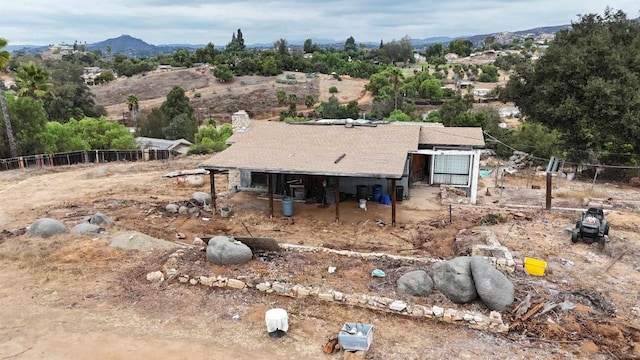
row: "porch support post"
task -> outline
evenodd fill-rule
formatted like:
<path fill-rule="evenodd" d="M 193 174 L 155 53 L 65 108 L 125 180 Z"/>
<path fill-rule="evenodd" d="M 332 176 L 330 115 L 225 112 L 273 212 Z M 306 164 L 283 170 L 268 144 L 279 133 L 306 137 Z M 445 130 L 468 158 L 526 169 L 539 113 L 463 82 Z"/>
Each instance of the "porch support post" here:
<path fill-rule="evenodd" d="M 269 217 L 273 219 L 274 214 L 273 195 L 273 186 L 272 175 L 271 173 L 267 173 L 267 182 L 269 201 Z"/>
<path fill-rule="evenodd" d="M 339 222 L 339 218 L 340 196 L 340 178 L 339 175 L 336 179 L 335 199 L 336 209 L 336 216 L 335 221 L 338 222 Z"/>
<path fill-rule="evenodd" d="M 480 152 L 476 151 L 474 155 L 472 155 L 472 167 L 470 173 L 471 178 L 470 185 L 470 202 L 475 205 L 477 201 L 478 183 L 479 172 Z"/>
<path fill-rule="evenodd" d="M 391 191 L 392 213 L 392 226 L 396 226 L 396 180 L 392 178 L 391 183 L 391 187 L 392 193 Z"/>
<path fill-rule="evenodd" d="M 210 190 L 211 202 L 210 200 L 212 212 L 213 213 L 215 214 L 216 210 L 216 194 L 214 177 L 215 173 L 215 170 L 211 169 L 210 171 L 209 169 L 210 185 Z"/>

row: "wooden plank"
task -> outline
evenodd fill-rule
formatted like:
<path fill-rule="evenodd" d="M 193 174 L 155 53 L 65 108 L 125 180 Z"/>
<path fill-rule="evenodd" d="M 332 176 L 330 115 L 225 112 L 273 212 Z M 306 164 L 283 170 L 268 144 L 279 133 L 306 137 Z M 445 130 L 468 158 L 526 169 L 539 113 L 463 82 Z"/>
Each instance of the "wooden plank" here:
<path fill-rule="evenodd" d="M 254 252 L 257 250 L 264 251 L 274 251 L 278 252 L 282 250 L 277 242 L 274 238 L 269 238 L 265 237 L 261 238 L 257 237 L 233 237 L 237 240 L 240 241 L 246 245 Z"/>

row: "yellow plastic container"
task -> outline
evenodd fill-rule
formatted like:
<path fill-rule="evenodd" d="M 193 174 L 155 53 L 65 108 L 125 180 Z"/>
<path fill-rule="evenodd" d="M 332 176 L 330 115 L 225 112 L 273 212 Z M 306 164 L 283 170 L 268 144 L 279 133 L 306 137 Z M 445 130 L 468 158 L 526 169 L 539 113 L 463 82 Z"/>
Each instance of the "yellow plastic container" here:
<path fill-rule="evenodd" d="M 526 272 L 530 275 L 537 276 L 543 276 L 545 272 L 547 264 L 546 261 L 541 260 L 527 257 L 524 257 L 524 268 Z"/>

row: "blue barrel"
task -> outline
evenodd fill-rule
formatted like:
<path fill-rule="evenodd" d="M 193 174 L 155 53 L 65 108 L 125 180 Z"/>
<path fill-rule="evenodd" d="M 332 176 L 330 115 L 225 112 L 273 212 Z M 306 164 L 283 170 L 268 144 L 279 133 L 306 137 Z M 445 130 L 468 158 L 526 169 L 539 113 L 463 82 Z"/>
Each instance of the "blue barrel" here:
<path fill-rule="evenodd" d="M 373 201 L 376 202 L 380 202 L 380 200 L 382 196 L 382 189 L 383 191 L 382 185 L 376 184 L 377 185 L 373 185 Z"/>
<path fill-rule="evenodd" d="M 282 200 L 282 211 L 284 216 L 289 217 L 293 216 L 293 198 L 291 197 L 284 197 Z"/>

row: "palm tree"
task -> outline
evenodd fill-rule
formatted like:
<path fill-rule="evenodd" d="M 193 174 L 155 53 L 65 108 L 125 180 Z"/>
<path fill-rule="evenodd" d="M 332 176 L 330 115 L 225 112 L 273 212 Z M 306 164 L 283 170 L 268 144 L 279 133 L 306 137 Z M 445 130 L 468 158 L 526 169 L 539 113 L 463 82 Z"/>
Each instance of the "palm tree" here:
<path fill-rule="evenodd" d="M 402 70 L 394 66 L 389 68 L 388 68 L 387 72 L 389 77 L 389 83 L 393 85 L 394 97 L 394 110 L 397 110 L 398 106 L 398 88 L 404 77 L 402 72 Z"/>
<path fill-rule="evenodd" d="M 49 81 L 50 77 L 50 73 L 44 69 L 41 65 L 30 62 L 28 64 L 24 64 L 19 67 L 16 74 L 16 81 L 20 86 L 18 93 L 19 97 L 29 96 L 35 98 L 42 97 L 51 92 L 52 85 Z"/>
<path fill-rule="evenodd" d="M 139 110 L 139 106 L 138 99 L 134 94 L 131 94 L 127 96 L 126 103 L 131 114 L 132 118 L 137 129 L 138 124 L 137 119 L 137 118 Z"/>
<path fill-rule="evenodd" d="M 5 96 L 4 87 L 4 82 L 0 77 L 0 105 L 3 117 L 9 145 L 11 157 L 17 157 L 18 155 L 17 148 L 14 137 L 13 132 Z M 7 40 L 0 37 L 0 72 L 4 72 L 9 61 L 10 57 L 10 53 L 6 50 L 2 50 L 7 44 Z"/>

